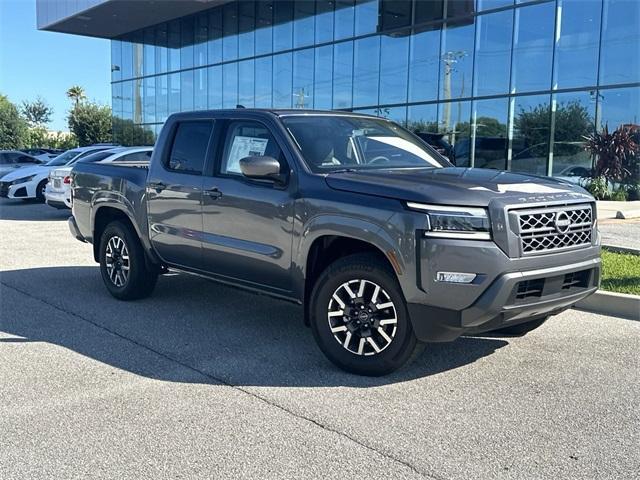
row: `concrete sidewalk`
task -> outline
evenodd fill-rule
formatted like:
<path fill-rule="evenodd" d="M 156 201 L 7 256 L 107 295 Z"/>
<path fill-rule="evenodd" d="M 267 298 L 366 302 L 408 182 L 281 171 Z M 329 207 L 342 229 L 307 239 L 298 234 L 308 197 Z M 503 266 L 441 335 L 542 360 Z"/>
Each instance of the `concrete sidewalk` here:
<path fill-rule="evenodd" d="M 599 220 L 610 219 L 627 219 L 640 218 L 640 201 L 597 201 L 597 212 Z"/>

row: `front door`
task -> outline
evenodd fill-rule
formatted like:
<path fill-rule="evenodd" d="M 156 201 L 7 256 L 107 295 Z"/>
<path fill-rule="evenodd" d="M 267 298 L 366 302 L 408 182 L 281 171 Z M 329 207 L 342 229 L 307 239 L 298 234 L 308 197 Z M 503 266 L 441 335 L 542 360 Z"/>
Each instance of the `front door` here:
<path fill-rule="evenodd" d="M 202 267 L 202 198 L 203 172 L 213 131 L 213 120 L 181 121 L 173 129 L 173 139 L 170 143 L 171 147 L 166 157 L 152 164 L 147 186 L 148 217 L 150 236 L 152 243 L 162 260 L 171 265 L 197 269 Z"/>
<path fill-rule="evenodd" d="M 213 176 L 205 176 L 203 184 L 203 262 L 207 270 L 222 277 L 251 286 L 257 286 L 283 294 L 291 291 L 291 248 L 294 205 L 291 184 L 279 185 L 269 181 L 255 181 L 244 177 L 240 171 L 239 160 L 247 156 L 268 155 L 281 161 L 283 172 L 290 170 L 282 150 L 269 128 L 262 123 L 252 120 L 229 121 L 224 135 L 225 146 L 220 150 L 220 159 L 216 164 Z"/>

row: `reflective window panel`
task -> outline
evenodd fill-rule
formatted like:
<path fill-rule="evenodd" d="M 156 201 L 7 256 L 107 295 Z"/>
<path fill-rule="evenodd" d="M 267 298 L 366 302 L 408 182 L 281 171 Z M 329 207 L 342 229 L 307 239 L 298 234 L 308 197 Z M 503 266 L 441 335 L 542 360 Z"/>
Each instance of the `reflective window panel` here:
<path fill-rule="evenodd" d="M 411 36 L 410 43 L 408 98 L 409 102 L 417 102 L 433 100 L 437 100 L 438 96 L 438 82 L 440 63 L 440 50 L 441 28 L 428 28 L 416 32 Z"/>
<path fill-rule="evenodd" d="M 511 63 L 511 41 L 513 30 L 513 10 L 505 10 L 499 12 L 483 15 L 477 18 L 474 94 L 478 96 L 508 94 Z"/>
<path fill-rule="evenodd" d="M 515 12 L 515 24 L 511 88 L 512 92 L 521 92 L 541 90 L 548 90 L 551 85 L 551 73 L 555 18 L 555 4 L 551 2 L 517 8 Z"/>
<path fill-rule="evenodd" d="M 515 171 L 540 175 L 546 175 L 549 152 L 549 148 L 551 121 L 551 115 L 550 94 L 514 97 L 513 101 L 512 114 L 511 170 Z"/>
<path fill-rule="evenodd" d="M 378 104 L 379 73 L 380 51 L 380 36 L 373 36 L 354 41 L 353 103 L 354 107 L 361 106 L 369 106 Z"/>
<path fill-rule="evenodd" d="M 460 22 L 448 23 L 443 31 L 442 36 L 440 59 L 440 100 L 446 100 L 471 96 L 474 41 L 474 28 L 473 19 L 470 18 Z"/>
<path fill-rule="evenodd" d="M 636 82 L 640 82 L 640 2 L 636 0 L 606 0 L 604 4 L 600 72 L 600 84 L 616 84 Z"/>
<path fill-rule="evenodd" d="M 471 131 L 470 127 L 471 109 L 471 101 L 463 101 L 461 102 L 447 102 L 439 105 L 439 112 L 438 131 L 442 136 L 443 143 L 448 145 L 449 152 L 448 157 L 456 166 L 463 167 L 470 167 L 471 141 Z"/>
<path fill-rule="evenodd" d="M 407 91 L 409 60 L 409 31 L 403 31 L 395 35 L 382 35 L 381 38 L 379 104 L 389 104 L 406 103 L 407 99 Z"/>
<path fill-rule="evenodd" d="M 473 106 L 473 117 L 472 128 L 474 136 L 472 156 L 474 160 L 473 165 L 480 168 L 505 169 L 507 164 L 508 144 L 508 114 L 509 102 L 507 98 L 476 100 Z"/>
<path fill-rule="evenodd" d="M 600 16 L 603 2 L 596 0 L 577 1 L 573 0 L 559 0 L 557 14 L 556 37 L 556 48 L 554 58 L 554 88 L 570 88 L 597 85 L 597 69 L 584 67 L 597 65 L 600 34 Z"/>
<path fill-rule="evenodd" d="M 594 133 L 595 127 L 596 97 L 588 92 L 556 93 L 552 98 L 553 117 L 552 148 L 552 174 L 563 178 L 574 183 L 578 183 L 581 177 L 587 176 L 590 172 L 591 166 L 591 155 L 584 150 L 585 142 L 584 137 Z"/>

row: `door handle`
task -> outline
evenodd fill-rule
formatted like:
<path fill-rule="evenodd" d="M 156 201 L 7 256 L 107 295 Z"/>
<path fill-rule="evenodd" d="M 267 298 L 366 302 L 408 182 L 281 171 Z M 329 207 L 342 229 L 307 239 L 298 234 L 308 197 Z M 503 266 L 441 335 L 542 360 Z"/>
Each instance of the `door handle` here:
<path fill-rule="evenodd" d="M 219 198 L 223 195 L 221 191 L 218 188 L 214 187 L 212 188 L 205 191 L 205 192 L 210 198 L 214 199 L 214 200 Z"/>
<path fill-rule="evenodd" d="M 165 189 L 167 188 L 167 185 L 161 182 L 151 182 L 153 183 L 149 183 L 149 187 L 153 189 L 158 193 L 160 193 Z"/>

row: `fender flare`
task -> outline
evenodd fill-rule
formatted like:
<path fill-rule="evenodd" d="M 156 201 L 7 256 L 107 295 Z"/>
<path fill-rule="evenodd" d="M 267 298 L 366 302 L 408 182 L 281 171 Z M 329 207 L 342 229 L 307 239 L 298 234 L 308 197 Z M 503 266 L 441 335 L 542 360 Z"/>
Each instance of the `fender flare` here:
<path fill-rule="evenodd" d="M 401 256 L 397 250 L 396 243 L 388 232 L 379 224 L 359 218 L 345 215 L 323 214 L 314 217 L 307 222 L 303 228 L 294 254 L 294 267 L 298 277 L 294 283 L 296 287 L 299 298 L 304 298 L 304 286 L 307 275 L 307 259 L 312 246 L 317 239 L 326 236 L 336 236 L 349 238 L 365 242 L 377 248 L 390 262 L 399 278 L 406 272 L 406 266 Z"/>

